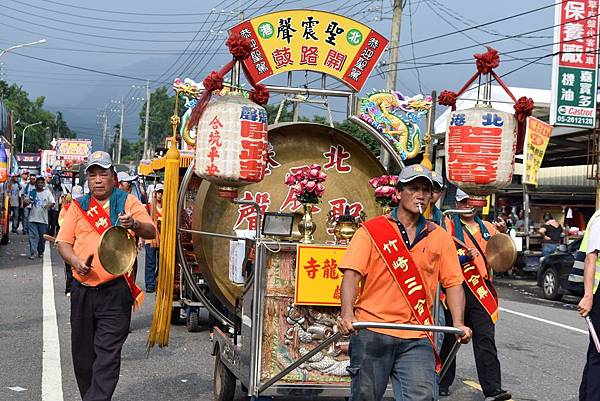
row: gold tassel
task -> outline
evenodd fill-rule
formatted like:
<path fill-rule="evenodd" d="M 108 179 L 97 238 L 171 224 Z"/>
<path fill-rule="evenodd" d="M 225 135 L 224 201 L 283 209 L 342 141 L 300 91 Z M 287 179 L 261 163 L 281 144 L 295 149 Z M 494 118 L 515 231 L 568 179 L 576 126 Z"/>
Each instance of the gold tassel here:
<path fill-rule="evenodd" d="M 179 181 L 179 165 L 180 153 L 174 140 L 166 155 L 163 198 L 163 213 L 161 227 L 161 238 L 159 252 L 159 270 L 156 292 L 156 300 L 152 324 L 147 343 L 147 353 L 156 343 L 160 347 L 168 346 L 173 298 L 176 257 L 175 252 L 177 212 L 177 201 Z"/>

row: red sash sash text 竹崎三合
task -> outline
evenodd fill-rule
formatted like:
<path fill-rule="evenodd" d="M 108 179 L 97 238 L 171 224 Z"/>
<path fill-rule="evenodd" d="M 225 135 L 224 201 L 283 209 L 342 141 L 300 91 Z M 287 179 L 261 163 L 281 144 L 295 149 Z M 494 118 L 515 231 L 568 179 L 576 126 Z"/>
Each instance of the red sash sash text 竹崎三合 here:
<path fill-rule="evenodd" d="M 72 201 L 77 207 L 84 217 L 96 232 L 101 236 L 106 230 L 112 226 L 110 216 L 101 204 L 99 204 L 95 198 L 90 197 L 90 204 L 88 209 L 86 212 L 79 202 L 75 199 Z M 135 284 L 135 280 L 131 271 L 123 275 L 123 276 L 130 290 L 134 300 L 134 309 L 138 309 L 140 307 L 144 297 L 141 289 Z"/>
<path fill-rule="evenodd" d="M 395 230 L 391 222 L 385 216 L 381 216 L 362 224 L 388 268 L 411 310 L 413 316 L 420 325 L 432 325 L 432 320 L 427 303 L 427 297 L 424 283 L 419 271 L 403 241 Z M 433 336 L 431 332 L 424 332 L 430 341 L 434 350 L 436 363 L 436 371 L 439 371 L 441 367 L 441 362 Z"/>

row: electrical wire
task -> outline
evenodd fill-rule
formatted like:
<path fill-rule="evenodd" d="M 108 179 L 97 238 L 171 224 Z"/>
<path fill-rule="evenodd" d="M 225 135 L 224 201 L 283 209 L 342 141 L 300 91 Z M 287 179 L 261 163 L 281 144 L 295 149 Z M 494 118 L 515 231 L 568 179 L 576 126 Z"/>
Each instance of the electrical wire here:
<path fill-rule="evenodd" d="M 409 32 L 410 36 L 412 57 L 413 63 L 416 63 L 415 48 L 413 38 L 413 17 L 412 4 L 412 0 L 407 0 L 409 9 Z M 414 65 L 418 83 L 419 93 L 424 93 L 423 89 L 419 70 L 416 65 Z"/>

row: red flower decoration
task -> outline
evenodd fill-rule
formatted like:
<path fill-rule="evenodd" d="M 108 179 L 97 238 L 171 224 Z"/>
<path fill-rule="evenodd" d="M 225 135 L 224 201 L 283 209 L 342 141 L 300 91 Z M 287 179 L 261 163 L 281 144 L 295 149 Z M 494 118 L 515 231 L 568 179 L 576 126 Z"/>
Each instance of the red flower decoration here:
<path fill-rule="evenodd" d="M 226 44 L 230 52 L 233 56 L 235 60 L 242 61 L 248 58 L 250 55 L 252 48 L 250 41 L 238 34 L 233 33 L 227 40 Z"/>
<path fill-rule="evenodd" d="M 266 86 L 262 84 L 256 84 L 256 86 L 250 92 L 249 96 L 250 100 L 260 105 L 264 105 L 268 103 L 269 97 L 269 92 Z"/>
<path fill-rule="evenodd" d="M 453 108 L 456 106 L 457 97 L 458 97 L 457 93 L 447 90 L 443 90 L 438 97 L 438 104 L 442 105 L 443 106 L 449 106 Z"/>
<path fill-rule="evenodd" d="M 476 61 L 477 70 L 482 74 L 487 74 L 491 72 L 495 68 L 499 66 L 500 62 L 500 58 L 497 50 L 487 46 L 487 52 L 480 54 L 475 54 L 474 57 Z"/>
<path fill-rule="evenodd" d="M 218 72 L 214 71 L 204 78 L 203 83 L 205 90 L 212 92 L 216 90 L 222 90 L 223 88 L 223 81 L 224 83 L 223 77 Z"/>
<path fill-rule="evenodd" d="M 520 123 L 525 122 L 526 118 L 532 115 L 534 104 L 533 100 L 524 96 L 517 100 L 514 106 L 515 112 L 515 116 Z"/>

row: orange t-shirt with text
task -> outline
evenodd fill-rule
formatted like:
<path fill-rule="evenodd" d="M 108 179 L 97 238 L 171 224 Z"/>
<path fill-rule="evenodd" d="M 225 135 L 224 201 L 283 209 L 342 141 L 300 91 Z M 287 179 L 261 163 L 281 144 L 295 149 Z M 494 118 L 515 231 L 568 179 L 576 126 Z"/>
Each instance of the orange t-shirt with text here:
<path fill-rule="evenodd" d="M 65 242 L 71 244 L 76 255 L 82 260 L 86 260 L 89 255 L 94 255 L 92 263 L 92 268 L 88 274 L 84 276 L 79 275 L 74 268 L 72 270 L 74 278 L 81 283 L 91 286 L 95 286 L 113 280 L 118 277 L 107 272 L 103 267 L 98 258 L 98 248 L 100 236 L 87 219 L 82 213 L 79 207 L 71 205 L 66 212 L 59 232 L 56 239 L 57 242 Z M 152 220 L 142 203 L 134 195 L 128 195 L 125 204 L 125 213 L 129 214 L 140 223 L 146 223 L 153 224 Z M 109 214 L 109 201 L 102 206 Z"/>
<path fill-rule="evenodd" d="M 340 270 L 354 270 L 362 276 L 358 297 L 355 306 L 355 315 L 358 321 L 368 321 L 407 324 L 419 324 L 412 312 L 412 308 L 407 302 L 388 267 L 370 238 L 365 228 L 361 227 L 356 231 L 340 264 Z M 411 257 L 418 269 L 425 288 L 427 306 L 432 318 L 435 295 L 439 281 L 446 288 L 462 285 L 463 277 L 452 239 L 448 233 L 438 226 L 430 223 L 423 228 L 429 232 L 409 250 Z M 402 338 L 419 338 L 426 337 L 425 332 L 415 331 L 405 331 L 385 329 L 370 329 L 376 332 Z M 399 238 L 402 238 L 397 225 L 392 218 L 388 216 Z"/>

